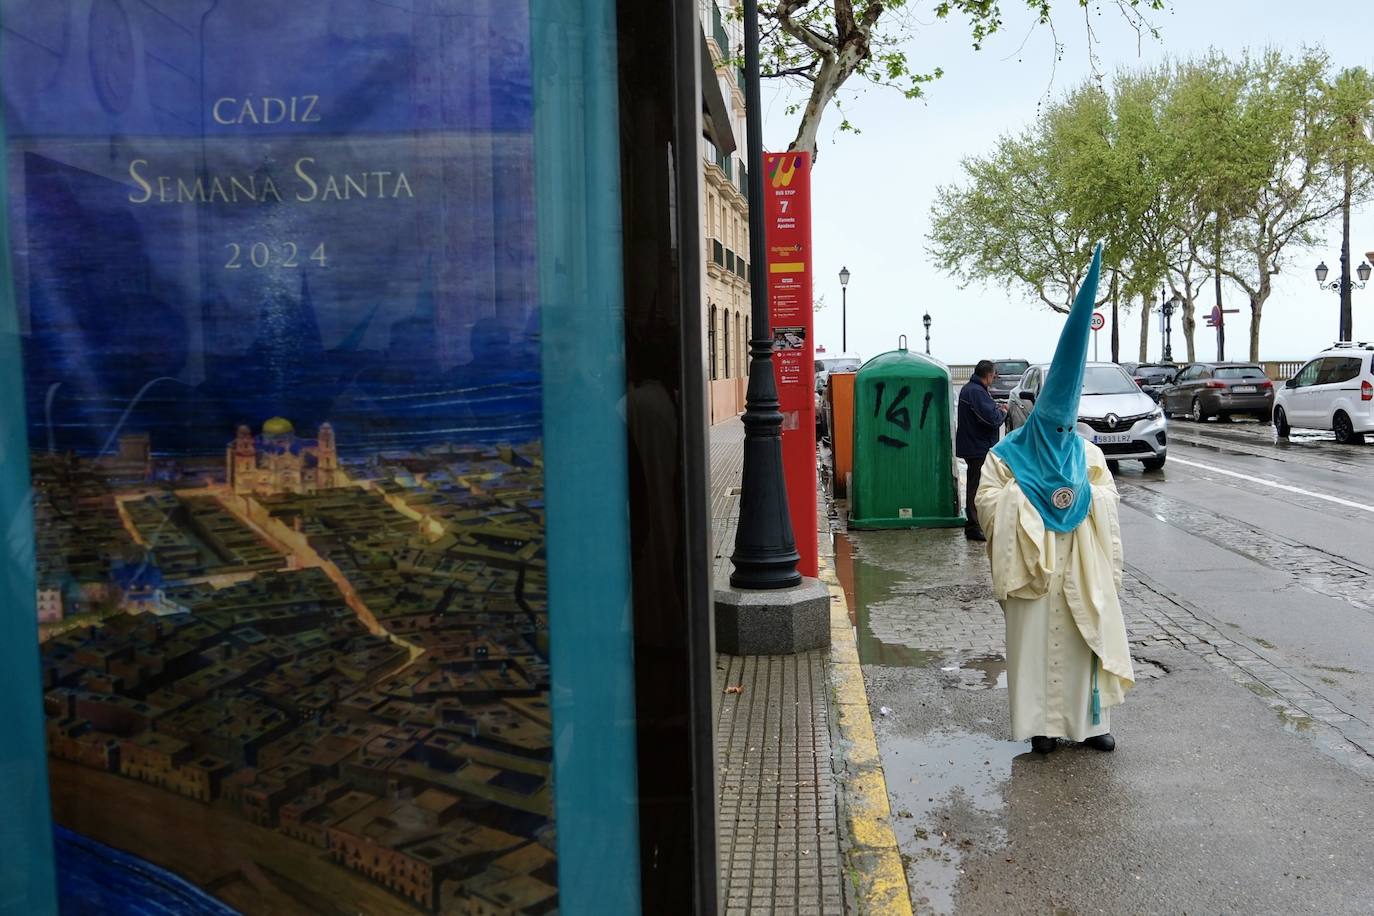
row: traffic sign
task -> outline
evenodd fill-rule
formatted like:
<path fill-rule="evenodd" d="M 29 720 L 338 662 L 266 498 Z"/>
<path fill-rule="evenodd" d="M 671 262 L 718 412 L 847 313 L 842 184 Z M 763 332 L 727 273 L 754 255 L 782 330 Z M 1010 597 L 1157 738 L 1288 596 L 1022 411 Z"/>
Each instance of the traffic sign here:
<path fill-rule="evenodd" d="M 1206 327 L 1221 327 L 1224 323 L 1224 314 L 1234 314 L 1239 312 L 1239 309 L 1222 309 L 1218 306 L 1214 306 L 1206 320 Z"/>
<path fill-rule="evenodd" d="M 1094 332 L 1099 331 L 1105 326 L 1105 316 L 1100 312 L 1094 312 L 1091 321 L 1091 328 Z"/>

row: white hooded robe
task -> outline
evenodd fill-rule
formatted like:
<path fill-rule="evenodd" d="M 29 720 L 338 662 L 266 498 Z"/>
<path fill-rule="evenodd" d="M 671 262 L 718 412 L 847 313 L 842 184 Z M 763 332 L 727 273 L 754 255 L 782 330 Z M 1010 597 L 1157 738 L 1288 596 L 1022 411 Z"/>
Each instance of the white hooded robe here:
<path fill-rule="evenodd" d="M 1046 529 L 1038 511 L 1024 495 L 1009 467 L 994 453 L 989 453 L 974 501 L 988 542 L 995 596 L 1004 609 L 1012 728 L 1016 741 L 1039 735 L 1081 740 L 1110 731 L 1108 709 L 1121 703 L 1134 678 L 1124 620 L 1118 598 L 1123 564 L 1117 490 L 1100 448 L 1085 442 L 1092 506 L 1085 520 L 1073 532 L 1059 533 Z M 1094 724 L 1092 709 L 1094 658 L 1099 659 L 1096 675 L 1101 720 Z"/>

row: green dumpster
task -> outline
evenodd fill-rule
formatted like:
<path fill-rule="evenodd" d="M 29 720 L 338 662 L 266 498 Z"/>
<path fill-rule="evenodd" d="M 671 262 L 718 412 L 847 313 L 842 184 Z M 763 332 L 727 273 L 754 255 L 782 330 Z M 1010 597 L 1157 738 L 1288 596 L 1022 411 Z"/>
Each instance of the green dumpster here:
<path fill-rule="evenodd" d="M 876 356 L 860 368 L 854 385 L 853 464 L 849 527 L 860 528 L 955 527 L 966 522 L 959 510 L 958 483 L 953 454 L 951 413 L 953 392 L 950 376 L 943 363 L 907 350 L 904 337 L 898 350 Z"/>

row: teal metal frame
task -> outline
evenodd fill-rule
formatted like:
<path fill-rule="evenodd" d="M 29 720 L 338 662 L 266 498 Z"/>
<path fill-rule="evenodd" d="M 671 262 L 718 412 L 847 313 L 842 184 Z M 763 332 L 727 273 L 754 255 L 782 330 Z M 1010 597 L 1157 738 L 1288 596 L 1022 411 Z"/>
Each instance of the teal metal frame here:
<path fill-rule="evenodd" d="M 635 694 L 629 536 L 624 319 L 617 56 L 614 0 L 532 0 L 535 172 L 543 363 L 545 475 L 554 751 L 554 793 L 558 842 L 560 912 L 571 916 L 639 913 L 640 888 Z"/>
<path fill-rule="evenodd" d="M 52 826 L 47 774 L 37 620 L 33 517 L 18 320 L 10 255 L 6 182 L 0 179 L 0 719 L 6 726 L 0 745 L 0 895 L 0 914 L 41 914 L 57 912 Z M 4 126 L 0 123 L 0 153 L 6 149 Z"/>

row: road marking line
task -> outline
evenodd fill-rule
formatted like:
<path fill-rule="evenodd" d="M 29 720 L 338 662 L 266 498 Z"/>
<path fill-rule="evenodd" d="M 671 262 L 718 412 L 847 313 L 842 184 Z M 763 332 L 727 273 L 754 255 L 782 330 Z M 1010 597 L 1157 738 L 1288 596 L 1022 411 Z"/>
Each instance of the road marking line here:
<path fill-rule="evenodd" d="M 1170 462 L 1201 469 L 1235 478 L 1260 484 L 1272 488 L 1323 500 L 1351 508 L 1374 513 L 1374 506 L 1365 504 L 1280 483 L 1198 462 L 1194 462 L 1171 455 Z"/>

